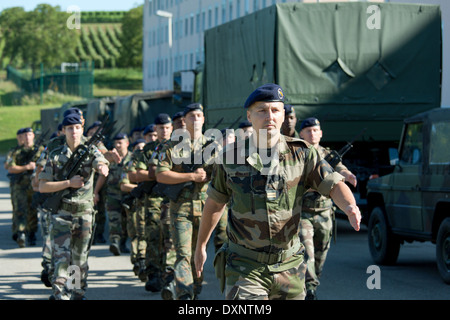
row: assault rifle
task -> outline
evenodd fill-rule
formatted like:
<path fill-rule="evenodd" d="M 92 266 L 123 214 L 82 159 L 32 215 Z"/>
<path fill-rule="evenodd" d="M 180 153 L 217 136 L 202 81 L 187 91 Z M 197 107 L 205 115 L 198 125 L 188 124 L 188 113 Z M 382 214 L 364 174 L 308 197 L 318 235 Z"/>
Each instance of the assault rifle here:
<path fill-rule="evenodd" d="M 49 128 L 45 133 L 40 135 L 38 139 L 34 142 L 33 148 L 32 148 L 21 157 L 21 159 L 18 159 L 19 165 L 25 165 L 38 159 L 35 159 L 36 156 L 39 151 L 40 147 L 43 143 L 44 142 L 44 138 L 48 133 L 50 130 Z"/>
<path fill-rule="evenodd" d="M 351 142 L 349 142 L 342 148 L 338 151 L 332 150 L 331 151 L 325 158 L 325 159 L 330 165 L 333 169 L 335 169 L 338 163 L 342 162 L 343 157 L 353 146 L 354 141 L 360 136 L 368 129 L 364 128 L 361 132 L 354 137 Z"/>
<path fill-rule="evenodd" d="M 70 179 L 81 172 L 82 166 L 86 164 L 85 161 L 89 160 L 92 164 L 93 158 L 89 159 L 97 144 L 105 139 L 103 133 L 105 125 L 108 120 L 109 116 L 107 116 L 105 121 L 102 124 L 96 131 L 92 137 L 86 142 L 79 145 L 75 150 L 72 155 L 62 169 L 60 173 L 57 178 L 58 181 L 70 180 Z M 60 207 L 62 199 L 62 197 L 68 194 L 68 190 L 64 189 L 55 193 L 46 200 L 44 204 L 44 207 L 49 210 L 52 214 L 56 214 Z"/>
<path fill-rule="evenodd" d="M 158 183 L 155 187 L 155 192 L 167 197 L 173 201 L 177 201 L 183 189 L 188 188 L 191 190 L 195 187 L 195 183 L 191 181 L 177 184 L 168 184 Z M 199 168 L 203 167 L 203 164 L 194 164 L 194 154 L 191 154 L 191 164 L 187 164 L 183 162 L 182 164 L 184 172 L 193 172 Z M 213 139 L 209 139 L 202 147 L 201 152 L 203 153 L 204 149 L 214 141 Z"/>

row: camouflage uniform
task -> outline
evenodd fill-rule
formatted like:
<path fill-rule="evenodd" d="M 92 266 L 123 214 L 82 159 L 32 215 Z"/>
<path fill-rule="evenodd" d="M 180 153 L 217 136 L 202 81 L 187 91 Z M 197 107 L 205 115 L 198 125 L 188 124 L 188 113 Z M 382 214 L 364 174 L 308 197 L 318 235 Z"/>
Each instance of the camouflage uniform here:
<path fill-rule="evenodd" d="M 138 243 L 137 234 L 136 209 L 135 202 L 134 198 L 131 202 L 130 200 L 126 206 L 125 204 L 126 220 L 126 227 L 128 236 L 130 239 L 130 247 L 131 245 L 130 254 L 130 258 L 131 264 L 135 265 L 134 270 L 137 276 L 138 266 Z M 128 173 L 133 167 L 133 163 L 134 153 L 131 151 L 129 151 L 130 156 L 130 160 L 126 163 L 124 163 L 124 168 L 122 172 L 122 176 L 120 182 L 119 180 L 119 185 L 124 184 L 129 184 L 133 183 L 129 180 Z M 131 195 L 126 195 L 130 198 L 131 198 Z"/>
<path fill-rule="evenodd" d="M 147 220 L 147 251 L 148 265 L 153 267 L 157 272 L 161 273 L 162 278 L 166 276 L 165 272 L 171 272 L 166 268 L 172 268 L 175 262 L 176 256 L 172 241 L 170 215 L 170 203 L 168 198 L 155 193 L 148 197 L 149 216 Z M 157 167 L 160 155 L 167 141 L 160 142 L 156 141 L 148 144 L 144 147 L 144 154 L 148 167 L 153 166 Z"/>
<path fill-rule="evenodd" d="M 145 226 L 140 234 L 143 238 L 146 244 L 146 251 L 145 258 L 146 272 L 149 280 L 154 280 L 155 284 L 149 291 L 160 291 L 160 280 L 164 269 L 162 260 L 163 256 L 162 253 L 163 245 L 161 235 L 161 209 L 164 198 L 160 195 L 152 191 L 152 193 L 148 195 L 144 195 L 145 216 L 139 215 L 137 216 L 138 225 Z M 141 155 L 136 164 L 136 169 L 148 170 L 150 165 L 155 165 L 155 156 L 159 153 L 164 142 L 154 141 L 146 144 Z M 140 221 L 143 217 L 145 221 Z"/>
<path fill-rule="evenodd" d="M 16 195 L 15 190 L 17 189 L 15 185 L 17 181 L 16 177 L 9 173 L 7 175 L 10 181 L 10 190 L 12 209 L 12 230 L 13 240 L 16 241 L 17 239 L 17 228 L 16 223 L 14 217 L 17 216 L 16 201 L 15 202 Z M 8 152 L 5 159 L 5 168 L 7 168 L 12 162 L 13 161 L 12 156 L 16 151 L 19 147 L 20 146 L 16 146 L 12 148 L 8 151 Z"/>
<path fill-rule="evenodd" d="M 31 185 L 31 181 L 32 171 L 26 171 L 18 174 L 10 174 L 11 184 L 11 199 L 13 203 L 13 234 L 27 233 L 29 237 L 29 240 L 33 239 L 38 227 L 38 217 L 36 207 L 32 205 L 32 200 L 34 192 Z M 7 167 L 18 166 L 22 166 L 37 160 L 44 148 L 41 146 L 34 158 L 30 162 L 27 158 L 34 146 L 28 147 L 21 146 L 14 149 L 10 154 L 6 162 Z"/>
<path fill-rule="evenodd" d="M 182 191 L 177 202 L 170 200 L 170 216 L 172 224 L 172 231 L 173 241 L 176 253 L 176 260 L 174 265 L 176 288 L 176 298 L 189 296 L 191 299 L 201 293 L 203 277 L 197 278 L 193 259 L 197 240 L 197 236 L 204 204 L 206 199 L 207 183 L 193 183 L 193 188 L 186 187 Z M 176 148 L 177 142 L 171 141 L 167 142 L 161 152 L 156 172 L 157 174 L 166 171 L 171 170 L 177 172 L 186 172 L 182 164 L 175 164 L 173 161 L 174 157 L 183 158 L 182 150 Z M 190 141 L 190 149 L 192 155 L 195 150 L 201 150 L 208 140 L 203 136 L 193 143 Z M 209 177 L 211 175 L 212 165 L 204 165 L 203 167 Z"/>
<path fill-rule="evenodd" d="M 219 204 L 231 202 L 227 228 L 229 241 L 218 253 L 225 253 L 226 264 L 224 274 L 226 278 L 226 299 L 305 299 L 304 279 L 306 270 L 304 259 L 304 248 L 300 241 L 298 233 L 301 210 L 301 202 L 304 191 L 311 188 L 327 196 L 335 184 L 345 179 L 339 174 L 334 172 L 327 162 L 321 160 L 314 148 L 310 147 L 302 140 L 281 135 L 278 145 L 279 166 L 269 175 L 262 173 L 264 167 L 260 155 L 255 152 L 250 154 L 252 139 L 245 140 L 245 147 L 241 147 L 236 143 L 228 148 L 223 157 L 223 164 L 218 164 L 207 192 L 208 196 Z M 232 151 L 236 154 L 243 152 L 243 161 L 227 161 L 227 153 Z"/>
<path fill-rule="evenodd" d="M 56 299 L 60 299 L 69 300 L 71 291 L 67 289 L 66 282 L 69 277 L 68 270 L 69 266 L 74 265 L 79 267 L 81 273 L 80 277 L 81 283 L 80 287 L 74 287 L 73 292 L 76 297 L 83 297 L 87 288 L 87 281 L 89 244 L 92 236 L 93 214 L 94 210 L 93 205 L 93 178 L 94 172 L 92 168 L 97 166 L 99 162 L 105 163 L 107 166 L 109 163 L 96 148 L 93 154 L 94 161 L 85 163 L 80 174 L 84 179 L 84 186 L 78 189 L 71 189 L 64 195 L 60 208 L 56 214 L 52 215 L 50 231 L 54 266 L 54 273 L 52 281 L 53 289 L 53 294 Z M 72 153 L 66 143 L 50 152 L 46 166 L 39 176 L 39 180 L 55 181 L 64 165 L 69 159 Z"/>
<path fill-rule="evenodd" d="M 134 221 L 135 225 L 136 235 L 135 242 L 136 240 L 136 260 L 139 265 L 139 273 L 138 275 L 141 281 L 146 282 L 145 268 L 146 246 L 147 246 L 145 236 L 145 221 L 146 211 L 144 197 L 141 198 L 136 198 L 134 201 L 134 210 L 132 213 L 131 221 Z M 138 168 L 139 163 L 143 161 L 143 150 L 137 150 L 133 152 L 132 161 L 128 167 L 127 172 L 136 172 Z"/>
<path fill-rule="evenodd" d="M 122 205 L 122 192 L 120 189 L 120 182 L 122 178 L 122 174 L 124 169 L 124 164 L 127 164 L 131 159 L 131 152 L 128 152 L 122 159 L 120 163 L 110 163 L 109 172 L 104 185 L 106 188 L 106 209 L 109 220 L 109 240 L 111 244 L 116 244 L 119 249 L 119 243 L 126 241 L 127 237 L 127 217 L 125 209 Z"/>
<path fill-rule="evenodd" d="M 319 281 L 330 245 L 333 228 L 333 203 L 331 199 L 320 194 L 312 190 L 308 190 L 303 197 L 300 234 L 300 238 L 305 247 L 307 260 L 306 285 L 306 291 L 315 290 L 320 283 Z M 331 151 L 319 145 L 317 150 L 319 155 L 324 159 Z M 335 171 L 340 172 L 347 169 L 341 162 L 336 166 Z"/>

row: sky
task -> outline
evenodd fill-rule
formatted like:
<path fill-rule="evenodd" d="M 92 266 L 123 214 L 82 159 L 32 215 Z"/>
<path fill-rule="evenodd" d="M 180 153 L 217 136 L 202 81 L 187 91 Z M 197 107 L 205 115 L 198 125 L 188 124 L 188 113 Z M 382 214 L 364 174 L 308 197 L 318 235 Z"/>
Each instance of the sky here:
<path fill-rule="evenodd" d="M 68 7 L 74 5 L 79 7 L 81 11 L 127 11 L 135 7 L 144 3 L 144 0 L 0 0 L 0 11 L 6 8 L 13 7 L 23 7 L 27 11 L 31 11 L 35 9 L 38 4 L 44 3 L 49 4 L 53 6 L 59 5 L 62 11 L 66 11 Z"/>

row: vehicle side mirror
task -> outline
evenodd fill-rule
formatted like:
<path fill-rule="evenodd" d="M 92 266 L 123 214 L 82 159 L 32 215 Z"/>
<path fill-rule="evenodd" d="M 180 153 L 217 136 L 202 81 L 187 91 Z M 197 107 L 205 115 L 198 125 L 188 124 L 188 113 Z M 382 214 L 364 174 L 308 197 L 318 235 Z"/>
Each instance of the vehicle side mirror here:
<path fill-rule="evenodd" d="M 394 148 L 389 148 L 389 153 L 390 165 L 395 166 L 399 164 L 399 159 L 398 150 Z"/>

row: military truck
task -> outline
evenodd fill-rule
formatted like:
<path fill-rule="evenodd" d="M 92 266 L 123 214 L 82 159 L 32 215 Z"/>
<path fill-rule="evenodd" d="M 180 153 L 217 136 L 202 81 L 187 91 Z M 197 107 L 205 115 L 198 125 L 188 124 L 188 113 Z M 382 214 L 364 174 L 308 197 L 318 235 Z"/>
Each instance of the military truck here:
<path fill-rule="evenodd" d="M 450 108 L 438 108 L 427 112 L 416 115 L 405 120 L 398 151 L 398 159 L 394 160 L 393 173 L 368 181 L 368 187 L 367 200 L 370 213 L 368 227 L 369 248 L 374 262 L 378 264 L 394 264 L 398 257 L 401 244 L 405 242 L 420 241 L 430 241 L 436 244 L 436 260 L 439 271 L 444 281 L 450 285 Z"/>
<path fill-rule="evenodd" d="M 205 51 L 204 65 L 197 70 L 195 97 L 205 106 L 207 128 L 224 118 L 219 129 L 226 128 L 240 115 L 245 119 L 246 115 L 243 105 L 247 97 L 256 87 L 269 82 L 280 84 L 283 89 L 288 103 L 293 105 L 300 125 L 301 120 L 313 116 L 319 119 L 324 133 L 322 144 L 338 151 L 356 136 L 352 149 L 345 155 L 344 162 L 358 177 L 358 189 L 354 190 L 362 211 L 365 206 L 366 183 L 372 174 L 383 175 L 389 167 L 389 149 L 397 149 L 404 118 L 441 106 L 441 14 L 439 6 L 385 3 L 287 3 L 277 4 L 205 31 L 204 41 Z"/>

